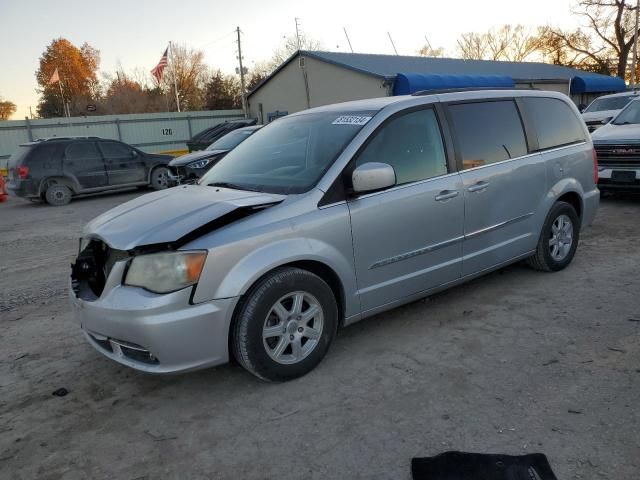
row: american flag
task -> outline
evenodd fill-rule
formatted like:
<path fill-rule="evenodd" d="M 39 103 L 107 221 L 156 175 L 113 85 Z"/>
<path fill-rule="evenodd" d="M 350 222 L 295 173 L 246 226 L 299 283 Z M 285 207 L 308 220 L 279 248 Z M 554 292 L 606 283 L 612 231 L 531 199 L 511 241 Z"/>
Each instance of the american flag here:
<path fill-rule="evenodd" d="M 163 76 L 163 72 L 165 68 L 168 64 L 168 46 L 157 65 L 151 70 L 151 74 L 155 77 L 159 84 L 162 80 Z"/>

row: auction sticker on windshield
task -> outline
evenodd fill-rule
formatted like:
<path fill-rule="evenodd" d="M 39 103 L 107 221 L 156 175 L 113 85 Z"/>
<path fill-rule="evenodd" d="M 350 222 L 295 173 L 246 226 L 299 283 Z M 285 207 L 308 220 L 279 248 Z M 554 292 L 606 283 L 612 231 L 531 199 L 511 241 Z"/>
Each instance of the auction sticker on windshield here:
<path fill-rule="evenodd" d="M 332 123 L 334 125 L 364 125 L 373 117 L 369 116 L 345 115 L 344 115 L 335 119 Z"/>

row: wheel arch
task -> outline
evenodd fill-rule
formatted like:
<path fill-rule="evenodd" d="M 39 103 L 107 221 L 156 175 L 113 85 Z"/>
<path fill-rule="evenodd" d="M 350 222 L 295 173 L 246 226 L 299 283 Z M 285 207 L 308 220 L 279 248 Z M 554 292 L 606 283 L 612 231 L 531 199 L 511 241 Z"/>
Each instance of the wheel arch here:
<path fill-rule="evenodd" d="M 62 175 L 55 175 L 53 176 L 48 176 L 42 179 L 40 182 L 38 190 L 38 195 L 43 195 L 45 192 L 47 187 L 52 183 L 57 184 L 61 184 L 67 186 L 72 192 L 72 194 L 76 194 L 80 189 L 78 184 L 76 180 L 70 177 Z"/>

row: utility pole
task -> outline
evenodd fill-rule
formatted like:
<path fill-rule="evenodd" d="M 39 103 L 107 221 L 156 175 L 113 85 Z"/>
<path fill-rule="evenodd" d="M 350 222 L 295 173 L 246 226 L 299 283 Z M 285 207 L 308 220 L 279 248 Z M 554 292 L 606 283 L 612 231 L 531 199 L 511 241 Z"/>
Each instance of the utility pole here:
<path fill-rule="evenodd" d="M 388 38 L 389 36 L 390 41 L 395 52 L 395 55 L 398 55 L 398 53 L 391 36 L 389 32 L 387 32 L 388 34 Z"/>
<path fill-rule="evenodd" d="M 299 31 L 299 18 L 295 16 L 296 37 L 297 41 L 297 49 L 300 50 L 301 48 L 300 38 Z"/>
<path fill-rule="evenodd" d="M 639 23 L 640 5 L 640 0 L 637 0 L 636 5 L 635 28 L 634 35 L 633 54 L 632 63 L 631 80 L 632 88 L 635 93 L 636 90 L 636 64 L 637 54 L 638 32 Z"/>
<path fill-rule="evenodd" d="M 344 32 L 350 48 L 352 54 L 353 53 L 354 53 L 350 40 L 348 34 L 346 30 L 346 27 L 343 27 Z"/>
<path fill-rule="evenodd" d="M 239 26 L 236 28 L 237 33 L 238 55 L 239 65 L 239 69 L 241 88 L 241 92 L 242 106 L 243 112 L 246 118 L 247 114 L 246 97 L 245 92 L 245 88 L 244 71 L 242 62 L 243 56 L 242 58 L 241 43 L 241 32 Z"/>

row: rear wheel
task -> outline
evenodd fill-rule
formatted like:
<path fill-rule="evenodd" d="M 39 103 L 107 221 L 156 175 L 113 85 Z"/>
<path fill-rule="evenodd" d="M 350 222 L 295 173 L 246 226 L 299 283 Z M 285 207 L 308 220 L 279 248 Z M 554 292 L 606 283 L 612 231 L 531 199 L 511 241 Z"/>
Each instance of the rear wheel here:
<path fill-rule="evenodd" d="M 552 207 L 545 220 L 535 254 L 527 259 L 527 263 L 534 269 L 548 272 L 561 270 L 571 263 L 578 245 L 580 226 L 580 220 L 573 206 L 565 202 L 559 201 Z"/>
<path fill-rule="evenodd" d="M 155 190 L 162 190 L 169 187 L 168 168 L 160 166 L 153 169 L 151 173 L 151 181 L 150 186 Z"/>
<path fill-rule="evenodd" d="M 65 185 L 61 184 L 52 184 L 47 187 L 45 194 L 45 198 L 48 204 L 55 206 L 61 206 L 66 205 L 71 202 L 72 193 L 70 189 Z"/>
<path fill-rule="evenodd" d="M 337 305 L 332 290 L 321 278 L 310 272 L 296 268 L 283 268 L 270 273 L 256 284 L 247 294 L 245 302 L 240 307 L 232 333 L 231 343 L 234 354 L 239 363 L 251 373 L 265 380 L 276 381 L 285 381 L 299 377 L 309 372 L 320 362 L 327 352 L 336 332 L 338 321 Z"/>

